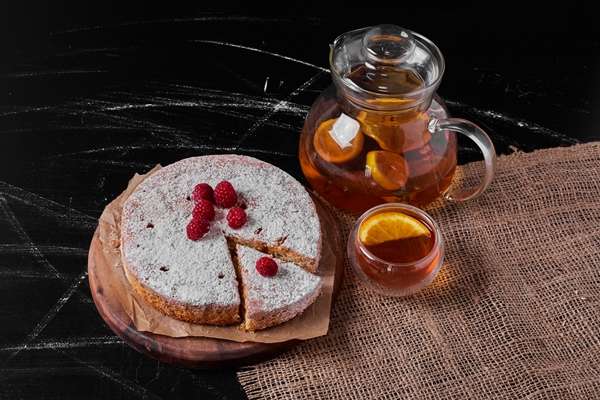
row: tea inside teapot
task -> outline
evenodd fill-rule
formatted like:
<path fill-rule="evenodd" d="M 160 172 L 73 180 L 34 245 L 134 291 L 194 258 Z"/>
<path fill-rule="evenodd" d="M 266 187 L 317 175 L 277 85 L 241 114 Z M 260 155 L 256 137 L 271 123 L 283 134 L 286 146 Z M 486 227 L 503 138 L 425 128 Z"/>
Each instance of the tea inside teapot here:
<path fill-rule="evenodd" d="M 331 47 L 330 61 L 333 83 L 316 99 L 307 116 L 301 132 L 299 154 L 302 170 L 314 190 L 339 208 L 359 214 L 376 205 L 388 202 L 400 202 L 422 207 L 449 191 L 457 163 L 457 144 L 454 130 L 442 129 L 438 121 L 450 121 L 448 111 L 435 91 L 439 85 L 444 68 L 444 60 L 436 46 L 424 37 L 393 25 L 383 25 L 354 31 L 339 36 Z M 483 132 L 492 149 L 491 142 Z"/>

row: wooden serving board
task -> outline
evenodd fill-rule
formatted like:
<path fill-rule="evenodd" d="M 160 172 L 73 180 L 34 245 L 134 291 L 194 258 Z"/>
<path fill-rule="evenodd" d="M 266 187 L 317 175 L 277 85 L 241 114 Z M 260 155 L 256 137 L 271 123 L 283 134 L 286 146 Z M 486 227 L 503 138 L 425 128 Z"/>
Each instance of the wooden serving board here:
<path fill-rule="evenodd" d="M 292 340 L 275 343 L 241 342 L 195 336 L 181 337 L 171 337 L 138 330 L 124 309 L 119 299 L 110 286 L 111 267 L 105 255 L 103 246 L 100 240 L 99 230 L 97 229 L 91 242 L 88 260 L 89 283 L 94 301 L 100 314 L 111 329 L 126 343 L 139 352 L 159 361 L 187 368 L 200 369 L 212 369 L 236 367 L 258 363 L 277 356 L 299 344 L 301 340 Z M 326 236 L 332 251 L 337 255 L 335 265 L 330 267 L 335 268 L 335 274 L 332 298 L 332 307 L 337 297 L 342 284 L 344 271 L 343 255 L 345 251 L 340 233 L 332 216 L 316 197 L 312 196 L 315 201 L 320 217 L 326 219 L 327 225 L 333 228 Z"/>

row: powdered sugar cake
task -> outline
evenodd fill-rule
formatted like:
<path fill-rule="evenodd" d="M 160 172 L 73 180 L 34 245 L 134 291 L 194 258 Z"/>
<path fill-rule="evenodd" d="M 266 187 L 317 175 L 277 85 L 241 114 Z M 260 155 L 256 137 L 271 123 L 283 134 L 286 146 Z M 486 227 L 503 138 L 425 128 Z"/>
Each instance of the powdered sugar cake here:
<path fill-rule="evenodd" d="M 178 319 L 201 324 L 226 325 L 241 322 L 240 307 L 241 303 L 239 279 L 232 258 L 236 243 L 251 247 L 286 262 L 294 262 L 310 273 L 316 272 L 321 254 L 321 228 L 314 203 L 303 186 L 287 173 L 272 165 L 251 157 L 235 155 L 215 155 L 188 158 L 162 168 L 141 182 L 124 204 L 121 225 L 121 252 L 127 278 L 135 290 L 146 302 L 166 314 Z M 207 183 L 214 187 L 222 180 L 230 181 L 238 194 L 238 205 L 246 211 L 247 223 L 237 230 L 229 227 L 225 218 L 227 210 L 215 206 L 215 216 L 208 233 L 198 241 L 191 241 L 186 235 L 186 226 L 190 220 L 194 204 L 191 200 L 191 193 L 198 183 Z"/>
<path fill-rule="evenodd" d="M 278 262 L 278 272 L 273 276 L 262 276 L 255 267 L 258 260 L 266 255 L 247 246 L 237 245 L 237 258 L 244 302 L 244 318 L 243 329 L 250 331 L 255 331 L 287 321 L 304 311 L 308 306 L 314 302 L 320 291 L 323 282 L 319 277 L 306 271 L 292 262 Z"/>

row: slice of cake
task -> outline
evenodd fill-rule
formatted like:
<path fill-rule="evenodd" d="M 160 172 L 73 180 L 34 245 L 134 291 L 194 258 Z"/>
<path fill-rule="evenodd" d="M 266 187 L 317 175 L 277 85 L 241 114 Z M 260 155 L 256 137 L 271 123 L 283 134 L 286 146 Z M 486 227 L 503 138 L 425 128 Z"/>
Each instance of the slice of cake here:
<path fill-rule="evenodd" d="M 322 233 L 316 207 L 305 187 L 284 171 L 272 165 L 251 157 L 235 155 L 213 155 L 187 158 L 157 170 L 138 185 L 123 205 L 121 224 L 121 255 L 126 276 L 141 298 L 160 311 L 175 318 L 201 324 L 229 325 L 241 321 L 240 304 L 240 287 L 232 257 L 237 242 L 287 261 L 294 262 L 311 272 L 317 271 L 321 254 Z M 192 225 L 194 210 L 197 205 L 195 190 L 199 184 L 214 189 L 213 197 L 232 197 L 225 204 L 214 199 L 212 209 L 202 210 L 204 221 Z M 227 182 L 229 192 L 215 190 L 223 182 Z M 232 208 L 237 212 L 232 224 Z"/>
<path fill-rule="evenodd" d="M 315 301 L 320 292 L 322 285 L 322 278 L 308 272 L 294 263 L 274 259 L 267 255 L 251 248 L 238 244 L 236 250 L 239 273 L 241 278 L 242 300 L 244 312 L 242 328 L 247 331 L 255 331 L 283 323 L 302 313 L 305 309 Z M 266 256 L 276 267 L 266 272 L 257 267 L 257 263 Z"/>
<path fill-rule="evenodd" d="M 225 238 L 213 232 L 205 241 L 210 250 L 198 249 L 187 239 L 170 241 L 150 240 L 145 244 L 130 250 L 128 258 L 137 260 L 139 264 L 128 264 L 125 269 L 126 275 L 134 290 L 149 304 L 160 311 L 175 318 L 190 322 L 199 322 L 217 325 L 226 325 L 239 322 L 240 318 L 239 310 L 240 300 L 237 278 Z M 158 225 L 163 221 L 157 220 Z"/>

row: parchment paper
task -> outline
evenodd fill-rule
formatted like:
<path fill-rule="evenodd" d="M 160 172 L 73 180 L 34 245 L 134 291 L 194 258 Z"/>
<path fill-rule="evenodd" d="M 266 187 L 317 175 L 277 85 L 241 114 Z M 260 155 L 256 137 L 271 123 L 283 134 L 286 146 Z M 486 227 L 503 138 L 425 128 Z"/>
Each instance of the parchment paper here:
<path fill-rule="evenodd" d="M 189 323 L 175 319 L 162 313 L 146 303 L 133 289 L 126 278 L 121 259 L 120 246 L 120 227 L 122 206 L 134 189 L 146 178 L 161 168 L 158 164 L 154 169 L 143 175 L 136 174 L 130 181 L 126 190 L 106 207 L 99 221 L 99 235 L 108 263 L 113 266 L 110 286 L 120 300 L 124 309 L 138 330 L 175 337 L 197 336 L 224 339 L 240 342 L 252 341 L 267 343 L 274 343 L 297 339 L 303 340 L 325 335 L 328 330 L 336 265 L 343 254 L 334 254 L 330 242 L 334 237 L 335 227 L 332 219 L 320 217 L 323 236 L 322 256 L 317 273 L 323 280 L 322 290 L 316 301 L 300 315 L 283 324 L 255 332 L 244 332 L 237 324 L 226 326 L 214 326 Z M 319 201 L 314 201 L 320 216 L 326 212 Z"/>

